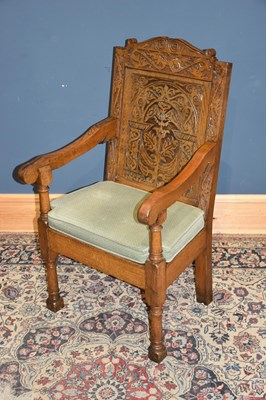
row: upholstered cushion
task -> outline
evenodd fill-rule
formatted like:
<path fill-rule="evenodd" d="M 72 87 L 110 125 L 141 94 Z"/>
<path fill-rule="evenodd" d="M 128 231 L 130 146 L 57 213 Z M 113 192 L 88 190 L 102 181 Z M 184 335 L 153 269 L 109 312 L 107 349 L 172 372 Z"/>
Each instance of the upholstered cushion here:
<path fill-rule="evenodd" d="M 143 263 L 147 260 L 149 253 L 149 231 L 147 226 L 137 222 L 137 210 L 143 199 L 149 196 L 148 192 L 106 180 L 65 195 L 53 201 L 51 210 L 48 215 L 49 226 L 56 230 L 117 255 L 121 256 L 139 263 Z M 167 219 L 163 226 L 163 253 L 167 262 L 171 261 L 204 227 L 204 214 L 202 210 L 192 206 L 177 202 L 168 209 Z"/>

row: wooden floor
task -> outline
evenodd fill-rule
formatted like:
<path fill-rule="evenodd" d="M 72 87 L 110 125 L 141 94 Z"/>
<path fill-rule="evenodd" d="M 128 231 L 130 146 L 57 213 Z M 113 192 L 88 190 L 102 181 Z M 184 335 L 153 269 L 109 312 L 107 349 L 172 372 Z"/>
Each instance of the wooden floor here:
<path fill-rule="evenodd" d="M 266 234 L 266 195 L 217 195 L 216 198 L 214 216 L 214 233 L 239 234 Z M 0 232 L 33 232 L 37 230 L 37 218 L 39 205 L 38 196 L 31 194 L 0 194 Z M 59 196 L 55 194 L 50 197 L 55 198 Z"/>

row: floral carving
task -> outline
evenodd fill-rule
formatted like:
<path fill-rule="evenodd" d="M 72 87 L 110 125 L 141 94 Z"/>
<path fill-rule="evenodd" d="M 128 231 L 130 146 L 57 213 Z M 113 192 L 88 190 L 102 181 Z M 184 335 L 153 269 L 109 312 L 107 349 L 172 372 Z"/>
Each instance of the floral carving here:
<path fill-rule="evenodd" d="M 115 144 L 108 145 L 107 174 L 107 179 L 116 179 L 137 185 L 148 190 L 164 185 L 176 176 L 192 157 L 196 150 L 206 141 L 217 142 L 222 133 L 224 121 L 226 92 L 228 85 L 227 75 L 229 70 L 228 64 L 217 61 L 215 49 L 200 50 L 182 39 L 173 39 L 166 37 L 158 37 L 140 43 L 135 39 L 129 39 L 125 47 L 116 48 L 115 55 L 111 109 L 111 115 L 117 117 L 120 121 L 120 136 Z M 206 172 L 206 176 L 199 178 L 181 198 L 186 202 L 207 209 L 210 198 L 211 181 L 214 172 Z"/>
<path fill-rule="evenodd" d="M 136 49 L 136 50 L 129 51 L 126 60 L 126 65 L 133 67 L 136 67 L 144 69 L 149 70 L 153 69 L 161 72 L 175 74 L 183 75 L 206 80 L 212 80 L 212 71 L 213 67 L 208 59 L 204 60 L 202 58 L 194 57 L 190 57 L 171 53 L 154 51 L 144 50 L 140 50 Z"/>
<path fill-rule="evenodd" d="M 107 161 L 108 167 L 106 170 L 106 179 L 109 180 L 114 180 L 115 178 L 117 164 L 116 161 L 117 141 L 116 137 L 115 139 L 114 137 L 108 144 Z"/>
<path fill-rule="evenodd" d="M 182 39 L 173 39 L 166 37 L 158 37 L 138 44 L 136 40 L 129 40 L 128 45 L 129 48 L 127 54 L 126 65 L 137 68 L 142 68 L 149 70 L 156 70 L 167 73 L 183 75 L 206 80 L 212 80 L 213 61 L 215 60 L 215 50 L 211 49 L 204 51 L 198 49 Z"/>
<path fill-rule="evenodd" d="M 201 108 L 204 86 L 194 83 L 178 82 L 148 77 L 144 75 L 132 74 L 132 80 L 131 109 L 128 116 L 128 134 L 126 148 L 126 157 L 124 173 L 127 178 L 140 182 L 148 182 L 156 187 L 163 185 L 175 176 L 191 158 L 197 146 L 197 124 Z"/>
<path fill-rule="evenodd" d="M 212 100 L 210 106 L 209 118 L 207 132 L 207 140 L 214 142 L 218 140 L 219 133 L 219 129 L 223 128 L 223 124 L 220 124 L 220 120 L 222 117 L 222 110 L 223 102 L 222 104 L 223 95 L 225 88 L 225 69 L 222 65 L 217 63 L 216 68 L 214 72 L 213 84 L 212 85 L 211 98 Z"/>
<path fill-rule="evenodd" d="M 213 179 L 214 171 L 214 163 L 208 163 L 202 173 L 197 180 L 183 195 L 180 200 L 201 208 L 205 211 L 209 210 L 208 209 L 210 199 L 211 187 Z M 208 217 L 206 213 L 205 218 Z"/>
<path fill-rule="evenodd" d="M 112 91 L 112 100 L 111 115 L 115 117 L 119 117 L 121 108 L 121 104 L 122 92 L 124 76 L 124 59 L 123 54 L 121 51 L 117 50 L 115 55 L 114 66 L 113 76 L 114 76 Z"/>
<path fill-rule="evenodd" d="M 213 179 L 214 169 L 214 164 L 212 163 L 208 163 L 203 172 L 200 178 L 200 188 L 199 192 L 200 196 L 199 203 L 199 207 L 205 211 L 207 212 L 210 199 L 211 187 Z M 207 217 L 207 215 L 204 216 Z"/>
<path fill-rule="evenodd" d="M 184 193 L 180 199 L 180 201 L 183 201 L 189 204 L 196 206 L 198 206 L 198 200 L 199 202 L 198 196 L 199 198 L 198 187 L 199 187 L 198 182 L 193 183 L 190 188 Z"/>

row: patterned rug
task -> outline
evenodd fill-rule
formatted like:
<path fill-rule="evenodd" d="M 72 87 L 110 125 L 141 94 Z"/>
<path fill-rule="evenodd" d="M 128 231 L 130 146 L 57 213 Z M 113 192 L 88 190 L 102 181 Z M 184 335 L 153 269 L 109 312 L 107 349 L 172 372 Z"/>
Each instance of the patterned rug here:
<path fill-rule="evenodd" d="M 177 399 L 194 400 L 257 400 L 266 398 L 266 312 L 265 308 L 266 286 L 266 237 L 216 236 L 213 241 L 214 302 L 207 307 L 195 301 L 193 267 L 189 267 L 168 290 L 164 314 L 165 339 L 168 350 L 168 357 L 159 366 L 147 358 L 148 339 L 146 310 L 140 296 L 139 290 L 61 256 L 58 265 L 61 292 L 65 300 L 65 308 L 56 314 L 46 309 L 45 300 L 47 296 L 45 276 L 36 238 L 33 234 L 1 234 L 0 239 L 1 262 L 0 309 L 1 318 L 0 333 L 0 399 L 47 400 L 89 399 L 102 400 L 126 399 L 171 400 Z"/>

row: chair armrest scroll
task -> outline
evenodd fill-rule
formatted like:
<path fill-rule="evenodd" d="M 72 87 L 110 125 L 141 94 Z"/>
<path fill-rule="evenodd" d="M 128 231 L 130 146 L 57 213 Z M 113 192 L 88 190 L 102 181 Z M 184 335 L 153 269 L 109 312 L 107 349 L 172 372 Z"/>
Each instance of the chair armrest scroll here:
<path fill-rule="evenodd" d="M 34 184 L 38 180 L 40 169 L 47 166 L 52 170 L 59 168 L 88 151 L 100 143 L 104 143 L 112 138 L 116 136 L 117 126 L 117 119 L 113 117 L 110 117 L 97 123 L 91 127 L 75 140 L 64 147 L 49 153 L 38 156 L 20 166 L 18 170 L 18 176 L 21 181 L 28 184 Z"/>
<path fill-rule="evenodd" d="M 151 226 L 156 223 L 161 214 L 177 200 L 196 180 L 204 170 L 207 164 L 212 160 L 214 160 L 216 153 L 216 144 L 214 143 L 207 142 L 198 149 L 192 158 L 180 173 L 170 182 L 164 186 L 156 190 L 145 200 L 143 202 L 139 208 L 138 213 L 138 219 L 140 222 Z"/>

